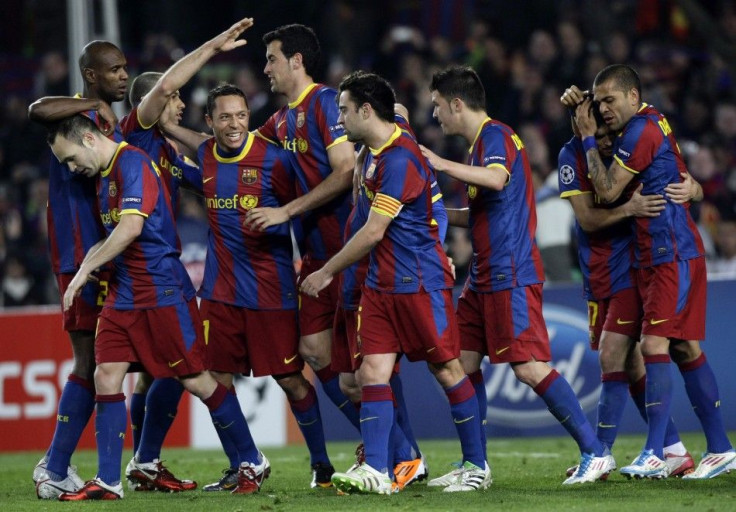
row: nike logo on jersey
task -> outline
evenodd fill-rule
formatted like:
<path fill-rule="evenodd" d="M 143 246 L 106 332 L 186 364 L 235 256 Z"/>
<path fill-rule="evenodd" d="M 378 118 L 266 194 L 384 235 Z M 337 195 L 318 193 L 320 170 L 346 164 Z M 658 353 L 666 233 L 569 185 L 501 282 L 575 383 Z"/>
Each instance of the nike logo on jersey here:
<path fill-rule="evenodd" d="M 362 353 L 358 352 L 354 354 L 353 357 L 355 359 L 359 358 L 362 355 L 360 354 Z"/>
<path fill-rule="evenodd" d="M 214 176 L 209 176 L 211 177 L 207 177 L 203 179 L 203 184 L 208 182 L 213 179 L 214 179 Z"/>
<path fill-rule="evenodd" d="M 670 319 L 651 319 L 650 322 L 651 325 L 657 325 L 665 322 L 669 320 Z"/>
<path fill-rule="evenodd" d="M 435 350 L 436 348 L 437 347 L 432 347 L 428 349 L 427 348 L 426 352 L 429 353 Z"/>
<path fill-rule="evenodd" d="M 475 417 L 474 416 L 470 416 L 470 417 L 459 420 L 455 418 L 453 418 L 454 423 L 457 424 L 461 424 L 471 420 Z"/>
<path fill-rule="evenodd" d="M 372 417 L 362 418 L 360 419 L 360 423 L 366 422 L 367 421 L 374 420 L 379 418 L 378 416 L 374 416 Z"/>
<path fill-rule="evenodd" d="M 185 360 L 183 359 L 179 359 L 181 360 L 176 361 L 172 363 L 173 362 L 168 362 L 168 366 L 171 368 L 173 368 Z"/>
<path fill-rule="evenodd" d="M 277 131 L 285 122 L 285 120 L 283 120 L 281 121 L 277 124 Z"/>
<path fill-rule="evenodd" d="M 646 402 L 645 407 L 650 407 L 654 406 L 661 405 L 661 402 L 655 402 L 651 403 L 647 403 Z"/>
<path fill-rule="evenodd" d="M 316 423 L 319 419 L 315 419 L 310 422 L 302 423 L 297 420 L 297 423 L 301 426 L 309 426 Z"/>
<path fill-rule="evenodd" d="M 296 359 L 297 355 L 296 354 L 290 358 L 284 358 L 284 364 L 288 364 L 287 365 L 294 361 Z"/>
<path fill-rule="evenodd" d="M 620 325 L 626 325 L 634 323 L 633 319 L 632 321 L 621 320 L 620 318 L 617 318 L 617 324 Z"/>
<path fill-rule="evenodd" d="M 603 428 L 616 428 L 616 425 L 610 424 L 605 424 L 601 422 L 599 422 L 598 427 Z"/>
<path fill-rule="evenodd" d="M 495 352 L 496 355 L 499 355 L 506 351 L 510 348 L 510 346 L 506 346 L 506 347 L 499 349 L 498 348 Z"/>

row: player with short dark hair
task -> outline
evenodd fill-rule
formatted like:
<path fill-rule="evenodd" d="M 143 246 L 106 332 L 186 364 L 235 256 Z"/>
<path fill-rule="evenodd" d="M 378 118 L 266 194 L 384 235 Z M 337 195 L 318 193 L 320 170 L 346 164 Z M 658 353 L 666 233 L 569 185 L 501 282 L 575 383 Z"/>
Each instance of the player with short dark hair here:
<path fill-rule="evenodd" d="M 75 492 L 65 492 L 58 497 L 62 501 L 117 499 L 123 498 L 120 470 L 126 420 L 125 397 L 122 391 L 123 378 L 132 363 L 140 363 L 154 378 L 175 377 L 208 406 L 214 425 L 236 445 L 240 456 L 239 483 L 233 493 L 246 494 L 258 491 L 269 470 L 268 460 L 256 448 L 237 400 L 205 370 L 206 352 L 201 322 L 195 301 L 184 298 L 183 274 L 170 202 L 162 187 L 157 167 L 143 151 L 124 142 L 116 143 L 104 137 L 93 122 L 84 116 L 75 115 L 51 127 L 50 146 L 59 162 L 69 166 L 71 172 L 96 179 L 99 211 L 107 236 L 90 249 L 64 294 L 63 307 L 67 310 L 96 268 L 113 261 L 115 268 L 105 303 L 98 323 L 95 342 L 95 382 L 97 410 L 96 425 L 99 465 L 97 477 Z"/>
<path fill-rule="evenodd" d="M 715 376 L 700 347 L 705 331 L 706 276 L 703 244 L 697 228 L 689 212 L 689 204 L 668 201 L 659 217 L 635 219 L 637 288 L 643 302 L 644 318 L 640 345 L 646 368 L 646 407 L 648 422 L 648 436 L 643 451 L 632 463 L 620 470 L 627 477 L 664 478 L 670 473 L 662 451 L 672 403 L 672 381 L 670 363 L 674 358 L 683 377 L 688 396 L 701 423 L 707 440 L 707 452 L 694 472 L 682 477 L 688 479 L 712 478 L 735 467 L 736 455 L 724 428 Z M 614 202 L 635 177 L 643 184 L 642 194 L 662 194 L 668 184 L 682 181 L 687 169 L 667 119 L 652 106 L 642 102 L 639 76 L 631 66 L 615 64 L 602 70 L 593 81 L 593 96 L 608 127 L 619 134 L 614 143 L 612 163 L 606 168 L 595 148 L 595 120 L 590 112 L 591 100 L 579 94 L 571 99 L 577 103 L 576 120 L 586 157 L 589 173 L 597 194 L 605 202 Z"/>
<path fill-rule="evenodd" d="M 336 90 L 314 81 L 320 50 L 319 41 L 311 28 L 297 24 L 281 26 L 264 36 L 267 62 L 263 72 L 269 77 L 272 91 L 286 96 L 289 103 L 277 112 L 262 126 L 256 130 L 256 134 L 290 151 L 295 161 L 297 198 L 278 208 L 257 207 L 248 212 L 247 221 L 251 228 L 261 230 L 297 217 L 303 234 L 301 277 L 319 268 L 343 246 L 342 237 L 350 210 L 350 194 L 355 158 L 353 145 L 348 143 L 341 127 L 337 122 Z M 358 412 L 340 388 L 338 374 L 330 368 L 332 333 L 332 325 L 338 299 L 337 280 L 328 291 L 318 297 L 300 296 L 299 320 L 300 336 L 299 353 L 314 371 L 329 398 L 356 428 L 360 429 Z"/>
<path fill-rule="evenodd" d="M 530 166 L 524 144 L 509 126 L 488 117 L 484 108 L 484 91 L 475 71 L 468 67 L 456 67 L 434 74 L 431 91 L 435 117 L 446 135 L 460 134 L 471 145 L 467 165 L 445 160 L 422 146 L 422 152 L 436 169 L 466 183 L 469 208 L 448 211 L 449 224 L 470 228 L 474 256 L 469 277 L 457 308 L 462 348 L 461 359 L 465 371 L 473 380 L 478 398 L 480 416 L 485 419 L 486 407 L 485 384 L 480 369 L 483 356 L 488 355 L 492 364 L 509 363 L 517 379 L 531 387 L 575 440 L 581 451 L 581 462 L 577 472 L 563 483 L 569 484 L 595 481 L 615 469 L 615 462 L 596 437 L 582 410 L 573 390 L 564 378 L 548 364 L 551 359 L 548 335 L 542 313 L 542 286 L 544 276 L 540 254 L 535 242 L 536 216 Z M 454 471 L 431 481 L 430 485 L 444 486 L 452 482 Z M 440 90 L 451 91 L 456 95 L 445 97 Z M 465 97 L 477 106 L 471 108 Z"/>
<path fill-rule="evenodd" d="M 447 491 L 463 491 L 490 486 L 490 474 L 480 444 L 480 425 L 474 391 L 458 360 L 459 348 L 457 328 L 452 309 L 451 291 L 453 280 L 450 266 L 439 239 L 438 227 L 432 220 L 432 185 L 434 177 L 414 138 L 380 114 L 392 109 L 395 102 L 390 85 L 378 75 L 356 72 L 345 78 L 339 86 L 339 122 L 351 142 L 363 142 L 373 154 L 373 161 L 361 172 L 366 195 L 371 204 L 366 222 L 335 256 L 301 282 L 302 293 L 316 296 L 330 284 L 338 273 L 370 252 L 370 263 L 361 299 L 357 324 L 362 360 L 359 380 L 362 386 L 361 431 L 365 447 L 365 463 L 346 473 L 335 473 L 331 481 L 343 492 L 394 493 L 388 471 L 389 438 L 394 416 L 393 396 L 389 382 L 398 353 L 403 353 L 411 360 L 424 360 L 447 395 L 463 451 L 463 476 Z M 352 95 L 366 97 L 363 92 L 374 91 L 369 100 L 358 103 Z"/>
<path fill-rule="evenodd" d="M 71 307 L 63 311 L 63 326 L 70 336 L 74 361 L 73 367 L 59 399 L 56 426 L 50 447 L 34 469 L 33 474 L 37 495 L 41 498 L 55 499 L 61 492 L 78 490 L 84 483 L 70 464 L 71 457 L 94 409 L 94 333 L 97 319 L 107 291 L 109 270 L 104 267 L 98 275 L 98 281 L 87 283 Z M 51 263 L 62 297 L 88 250 L 105 235 L 99 219 L 94 179 L 73 175 L 49 153 L 49 195 L 47 207 L 48 238 Z M 116 118 L 109 105 L 124 98 L 128 77 L 125 56 L 114 44 L 104 41 L 93 41 L 85 46 L 80 57 L 81 72 L 84 80 L 83 98 L 41 98 L 29 107 L 29 119 L 46 124 L 57 121 L 65 115 L 84 112 L 114 140 L 120 142 L 123 136 L 116 124 Z"/>

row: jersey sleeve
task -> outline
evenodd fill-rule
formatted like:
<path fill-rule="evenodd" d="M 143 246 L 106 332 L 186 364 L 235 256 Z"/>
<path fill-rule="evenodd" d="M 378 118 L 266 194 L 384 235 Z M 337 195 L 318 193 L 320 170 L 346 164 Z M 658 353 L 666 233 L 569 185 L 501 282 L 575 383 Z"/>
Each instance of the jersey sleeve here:
<path fill-rule="evenodd" d="M 511 173 L 511 165 L 508 145 L 506 136 L 495 130 L 484 130 L 481 136 L 481 140 L 482 144 L 481 149 L 482 152 L 480 160 L 482 166 L 490 169 L 495 168 L 502 170 L 510 177 Z"/>
<path fill-rule="evenodd" d="M 326 88 L 317 95 L 318 108 L 314 110 L 318 126 L 325 148 L 328 149 L 333 146 L 347 140 L 343 127 L 337 123 L 339 112 L 336 101 L 336 91 Z"/>
<path fill-rule="evenodd" d="M 202 193 L 203 189 L 202 176 L 201 170 L 196 163 L 184 155 L 177 155 L 174 162 L 174 165 L 180 168 L 182 172 L 182 181 L 196 191 Z"/>
<path fill-rule="evenodd" d="M 280 111 L 278 111 L 270 117 L 267 120 L 263 125 L 256 130 L 256 135 L 260 136 L 268 141 L 273 144 L 277 144 L 278 139 L 277 130 L 277 117 Z"/>
<path fill-rule="evenodd" d="M 581 160 L 582 154 L 576 150 L 572 144 L 566 144 L 559 153 L 558 162 L 558 180 L 560 197 L 564 198 L 585 193 L 591 193 L 590 184 L 585 175 L 587 172 L 587 164 Z"/>
<path fill-rule="evenodd" d="M 395 218 L 399 213 L 404 204 L 410 203 L 417 199 L 423 192 L 425 183 L 422 179 L 417 164 L 413 159 L 408 157 L 402 158 L 402 151 L 396 150 L 382 157 L 377 172 L 378 178 L 377 182 L 376 195 L 372 204 L 371 209 L 377 213 Z"/>
<path fill-rule="evenodd" d="M 155 207 L 158 199 L 159 189 L 158 169 L 153 162 L 146 158 L 143 153 L 136 152 L 127 152 L 125 160 L 120 163 L 120 171 L 119 175 L 121 188 L 120 201 L 120 214 L 136 214 L 148 217 Z"/>
<path fill-rule="evenodd" d="M 143 131 L 146 129 L 138 122 L 138 107 L 135 107 L 132 111 L 121 120 L 120 125 L 123 137 L 127 139 L 135 132 Z"/>
<path fill-rule="evenodd" d="M 652 162 L 663 139 L 663 134 L 660 128 L 646 117 L 634 117 L 627 125 L 622 133 L 616 140 L 614 150 L 614 159 L 621 166 L 632 173 L 637 174 L 645 170 Z"/>

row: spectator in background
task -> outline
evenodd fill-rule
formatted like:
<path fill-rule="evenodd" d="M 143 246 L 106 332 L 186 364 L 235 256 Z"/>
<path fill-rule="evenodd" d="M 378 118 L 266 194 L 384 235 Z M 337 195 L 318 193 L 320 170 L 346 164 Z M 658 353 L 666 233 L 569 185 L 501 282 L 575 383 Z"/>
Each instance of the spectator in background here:
<path fill-rule="evenodd" d="M 708 278 L 714 277 L 724 279 L 732 279 L 736 278 L 736 220 L 731 219 L 720 223 L 717 228 L 716 245 L 718 253 L 718 259 L 708 262 Z"/>

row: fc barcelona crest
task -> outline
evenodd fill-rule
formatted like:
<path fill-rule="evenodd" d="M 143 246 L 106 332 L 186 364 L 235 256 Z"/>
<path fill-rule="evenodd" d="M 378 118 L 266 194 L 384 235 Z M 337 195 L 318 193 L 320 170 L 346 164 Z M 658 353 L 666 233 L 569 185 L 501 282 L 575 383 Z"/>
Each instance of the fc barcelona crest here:
<path fill-rule="evenodd" d="M 117 189 L 116 184 L 113 180 L 109 184 L 108 193 L 110 197 L 116 197 L 117 193 Z"/>
<path fill-rule="evenodd" d="M 366 171 L 365 176 L 366 179 L 372 179 L 375 173 L 376 165 L 375 163 L 372 163 Z"/>
<path fill-rule="evenodd" d="M 297 128 L 302 128 L 305 123 L 305 114 L 303 111 L 299 111 L 297 115 L 297 119 L 296 124 L 297 124 Z"/>
<path fill-rule="evenodd" d="M 257 169 L 251 168 L 249 169 L 243 169 L 241 179 L 244 184 L 252 184 L 256 182 L 258 178 L 258 173 Z"/>

